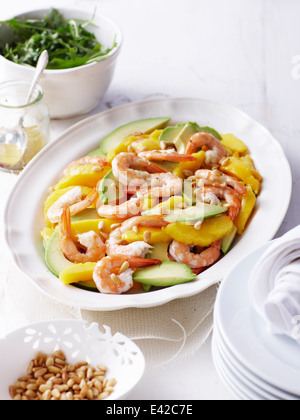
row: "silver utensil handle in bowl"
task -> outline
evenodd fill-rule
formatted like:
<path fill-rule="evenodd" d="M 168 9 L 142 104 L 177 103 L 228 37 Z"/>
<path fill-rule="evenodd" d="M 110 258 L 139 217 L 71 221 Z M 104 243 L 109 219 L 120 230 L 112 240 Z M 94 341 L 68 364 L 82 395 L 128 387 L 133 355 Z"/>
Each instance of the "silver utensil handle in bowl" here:
<path fill-rule="evenodd" d="M 43 51 L 39 58 L 36 68 L 33 80 L 27 97 L 26 104 L 29 104 L 33 95 L 35 89 L 37 84 L 38 84 L 42 75 L 48 64 L 49 60 L 49 56 L 47 51 Z"/>

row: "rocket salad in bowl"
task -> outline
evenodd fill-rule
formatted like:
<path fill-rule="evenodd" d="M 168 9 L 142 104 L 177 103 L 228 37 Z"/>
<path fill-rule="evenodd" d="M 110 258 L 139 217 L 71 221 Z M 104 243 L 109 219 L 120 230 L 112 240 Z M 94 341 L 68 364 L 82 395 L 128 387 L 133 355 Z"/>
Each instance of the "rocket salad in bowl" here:
<path fill-rule="evenodd" d="M 108 53 L 116 46 L 116 42 L 108 48 L 100 44 L 95 35 L 86 29 L 88 25 L 93 24 L 93 17 L 88 21 L 81 21 L 77 19 L 65 19 L 63 15 L 56 9 L 51 9 L 46 15 L 40 18 L 33 18 L 24 20 L 19 17 L 0 22 L 1 25 L 8 25 L 12 30 L 14 35 L 10 43 L 5 42 L 0 49 L 0 53 L 7 59 L 22 65 L 36 66 L 40 54 L 46 49 L 49 54 L 49 63 L 46 69 L 61 69 L 72 68 L 103 60 Z"/>
<path fill-rule="evenodd" d="M 232 247 L 236 238 L 243 234 L 252 216 L 261 187 L 262 177 L 256 169 L 246 144 L 233 134 L 220 134 L 212 128 L 202 126 L 194 122 L 182 122 L 175 125 L 169 124 L 170 118 L 158 117 L 134 121 L 119 127 L 104 138 L 99 148 L 69 164 L 59 180 L 52 188 L 44 204 L 45 227 L 42 231 L 46 263 L 49 269 L 65 284 L 104 294 L 141 293 L 195 281 L 196 277 L 219 261 Z"/>
<path fill-rule="evenodd" d="M 115 69 L 122 44 L 122 33 L 117 24 L 107 17 L 90 11 L 67 8 L 33 10 L 0 22 L 0 52 L 1 80 L 19 80 L 32 81 L 37 61 L 42 51 L 47 50 L 49 55 L 49 64 L 44 72 L 40 82 L 44 92 L 44 96 L 49 108 L 51 118 L 67 118 L 87 113 L 98 106 L 112 81 Z"/>

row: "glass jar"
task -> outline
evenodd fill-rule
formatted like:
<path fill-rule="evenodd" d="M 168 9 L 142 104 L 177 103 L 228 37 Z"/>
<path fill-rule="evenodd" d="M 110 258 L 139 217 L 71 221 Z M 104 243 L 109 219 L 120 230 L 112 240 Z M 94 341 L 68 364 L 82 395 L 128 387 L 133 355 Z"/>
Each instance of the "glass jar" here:
<path fill-rule="evenodd" d="M 0 84 L 0 169 L 5 171 L 20 172 L 30 161 L 49 141 L 50 129 L 50 120 L 48 107 L 45 103 L 42 88 L 37 86 L 29 103 L 26 104 L 28 93 L 30 89 L 30 83 L 22 81 L 14 81 Z"/>

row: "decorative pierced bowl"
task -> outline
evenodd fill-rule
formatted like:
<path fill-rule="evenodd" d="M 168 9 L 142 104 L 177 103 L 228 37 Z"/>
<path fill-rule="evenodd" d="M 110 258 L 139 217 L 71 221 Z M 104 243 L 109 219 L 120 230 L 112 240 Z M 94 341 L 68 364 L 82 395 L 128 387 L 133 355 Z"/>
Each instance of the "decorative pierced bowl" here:
<path fill-rule="evenodd" d="M 0 340 L 0 378 L 0 400 L 10 400 L 9 387 L 15 383 L 19 377 L 25 375 L 30 362 L 38 352 L 51 354 L 58 350 L 62 350 L 65 354 L 68 363 L 72 364 L 85 361 L 95 367 L 100 364 L 107 366 L 107 378 L 113 378 L 117 381 L 113 393 L 106 399 L 115 400 L 125 399 L 134 389 L 142 377 L 145 369 L 145 360 L 141 351 L 135 343 L 121 333 L 112 334 L 110 327 L 104 325 L 101 329 L 97 323 L 90 324 L 84 321 L 76 320 L 56 320 L 32 324 L 17 330 Z"/>

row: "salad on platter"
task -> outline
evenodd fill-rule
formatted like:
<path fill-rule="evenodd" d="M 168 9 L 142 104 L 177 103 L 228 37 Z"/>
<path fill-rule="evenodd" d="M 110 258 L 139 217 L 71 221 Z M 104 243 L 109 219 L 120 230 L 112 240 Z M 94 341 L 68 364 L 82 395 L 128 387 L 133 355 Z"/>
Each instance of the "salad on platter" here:
<path fill-rule="evenodd" d="M 93 292 L 108 294 L 141 293 L 202 279 L 198 275 L 216 263 L 228 253 L 238 237 L 243 234 L 252 216 L 261 187 L 262 177 L 256 169 L 246 144 L 233 134 L 220 134 L 213 128 L 200 126 L 197 122 L 185 122 L 170 126 L 170 117 L 158 117 L 129 122 L 119 127 L 102 139 L 99 148 L 69 164 L 56 185 L 52 186 L 44 203 L 45 226 L 41 233 L 45 252 L 45 262 L 52 273 L 65 284 Z"/>

